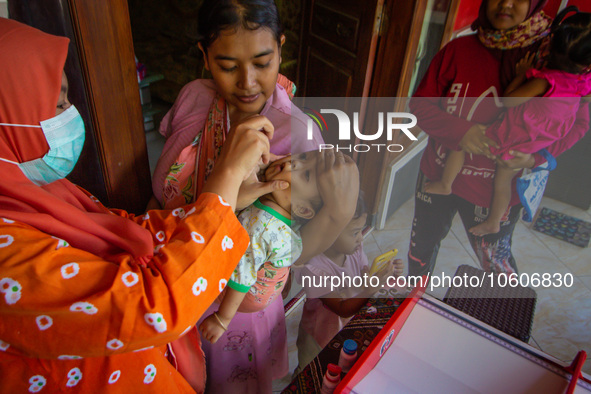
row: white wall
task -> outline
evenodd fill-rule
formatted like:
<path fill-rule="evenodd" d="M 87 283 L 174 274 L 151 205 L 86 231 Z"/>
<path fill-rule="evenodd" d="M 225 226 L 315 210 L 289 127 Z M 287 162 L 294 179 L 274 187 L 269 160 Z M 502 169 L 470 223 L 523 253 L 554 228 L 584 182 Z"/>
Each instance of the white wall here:
<path fill-rule="evenodd" d="M 7 6 L 7 0 L 0 0 L 0 17 L 8 17 Z"/>

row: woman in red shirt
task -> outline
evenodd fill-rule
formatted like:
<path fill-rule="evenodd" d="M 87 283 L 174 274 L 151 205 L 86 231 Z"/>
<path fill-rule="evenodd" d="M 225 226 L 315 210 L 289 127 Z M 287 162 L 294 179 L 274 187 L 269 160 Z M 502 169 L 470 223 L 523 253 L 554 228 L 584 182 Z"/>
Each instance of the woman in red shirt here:
<path fill-rule="evenodd" d="M 496 144 L 484 135 L 485 125 L 491 123 L 499 116 L 502 106 L 498 98 L 515 75 L 515 63 L 530 51 L 539 58 L 549 35 L 551 19 L 541 11 L 547 0 L 483 0 L 476 20 L 472 26 L 476 34 L 460 37 L 447 44 L 433 59 L 411 102 L 411 111 L 417 116 L 418 124 L 430 137 L 422 157 L 415 198 L 415 209 L 409 253 L 409 275 L 423 275 L 433 271 L 440 244 L 450 230 L 453 217 L 458 211 L 466 230 L 486 220 L 492 196 L 495 165 L 507 166 L 515 169 L 536 167 L 546 160 L 539 154 L 522 154 L 515 152 L 515 159 L 493 161 L 488 147 Z M 501 222 L 501 231 L 480 237 L 467 232 L 470 243 L 484 270 L 491 272 L 518 272 L 511 250 L 512 236 L 521 208 L 518 195 L 513 189 L 511 203 Z M 426 182 L 440 180 L 447 152 L 460 149 L 469 154 L 454 183 L 451 196 L 425 193 L 424 188 Z M 565 138 L 546 149 L 555 157 L 576 143 L 588 129 L 589 109 L 586 105 L 580 107 L 575 124 Z"/>

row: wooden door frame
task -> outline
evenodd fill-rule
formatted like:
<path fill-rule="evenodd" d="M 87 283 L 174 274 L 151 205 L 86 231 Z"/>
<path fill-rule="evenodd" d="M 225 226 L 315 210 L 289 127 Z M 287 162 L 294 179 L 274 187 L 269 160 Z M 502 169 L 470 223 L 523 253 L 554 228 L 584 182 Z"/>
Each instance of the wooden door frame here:
<path fill-rule="evenodd" d="M 442 36 L 442 41 L 440 47 L 441 48 L 453 38 L 454 29 L 457 15 L 460 6 L 461 0 L 450 0 L 449 10 L 448 11 L 448 15 L 444 29 L 444 32 Z"/>
<path fill-rule="evenodd" d="M 402 96 L 406 96 L 412 71 L 412 63 L 416 54 L 419 38 L 413 31 L 420 31 L 427 0 L 388 0 L 385 5 L 386 9 L 385 15 L 387 26 L 378 45 L 377 55 L 370 93 L 370 97 L 401 97 L 401 92 L 405 92 Z M 386 152 L 374 155 L 360 155 L 358 163 L 363 172 L 360 181 L 360 188 L 365 191 L 373 191 L 367 195 L 374 196 L 373 201 L 367 201 L 369 211 L 373 218 L 376 213 L 382 191 L 387 165 L 399 155 Z M 366 125 L 368 130 L 377 129 L 377 117 L 368 117 Z M 394 136 L 394 141 L 385 141 L 385 135 L 380 143 L 402 143 L 399 133 Z M 399 63 L 394 59 L 403 59 Z M 407 17 L 412 14 L 412 18 Z"/>
<path fill-rule="evenodd" d="M 11 0 L 9 4 L 10 15 L 15 19 L 51 34 L 65 36 L 71 39 L 65 70 L 70 82 L 70 101 L 77 106 L 85 122 L 86 130 L 86 143 L 81 157 L 74 171 L 68 178 L 97 196 L 105 205 L 139 213 L 143 212 L 152 194 L 150 172 L 136 70 L 127 0 L 92 1 L 80 0 Z"/>
<path fill-rule="evenodd" d="M 97 144 L 107 194 L 110 206 L 119 207 L 138 213 L 143 211 L 152 193 L 146 142 L 136 69 L 128 6 L 126 0 L 111 0 L 107 2 L 79 0 L 68 0 L 83 73 L 92 120 L 95 140 Z"/>
<path fill-rule="evenodd" d="M 428 0 L 386 0 L 385 8 L 386 28 L 383 32 L 378 47 L 370 93 L 370 97 L 407 97 L 410 86 L 414 63 L 421 34 L 414 34 L 421 31 Z M 359 166 L 367 176 L 361 176 L 361 189 L 367 191 L 376 191 L 369 194 L 374 196 L 374 201 L 367 201 L 370 214 L 375 217 L 383 191 L 386 172 L 389 165 L 405 152 L 395 153 L 384 151 L 374 155 L 359 155 Z M 442 39 L 442 46 L 449 41 L 453 33 L 453 26 L 459 5 L 461 0 L 450 0 L 449 10 Z M 392 141 L 379 141 L 385 144 L 400 144 L 406 147 L 412 142 L 399 131 Z M 375 130 L 378 126 L 378 119 L 370 116 L 367 120 L 366 126 L 368 130 Z M 404 112 L 404 105 L 406 100 L 399 100 L 393 111 Z M 398 63 L 396 59 L 403 59 Z"/>

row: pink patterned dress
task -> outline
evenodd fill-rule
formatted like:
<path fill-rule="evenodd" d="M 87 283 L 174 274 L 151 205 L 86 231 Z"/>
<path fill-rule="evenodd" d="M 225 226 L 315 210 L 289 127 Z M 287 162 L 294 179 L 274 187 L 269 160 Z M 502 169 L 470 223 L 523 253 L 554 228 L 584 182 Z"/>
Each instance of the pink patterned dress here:
<path fill-rule="evenodd" d="M 207 379 L 212 382 L 207 389 L 211 392 L 270 392 L 272 379 L 284 376 L 288 369 L 285 317 L 280 293 L 290 268 L 276 268 L 266 264 L 258 273 L 256 297 L 249 293 L 228 329 L 237 334 L 229 337 L 223 346 L 234 351 L 229 352 L 217 352 L 218 346 L 223 340 L 218 341 L 214 350 L 206 340 L 202 344 L 197 328 L 200 322 L 184 336 L 170 344 L 179 371 L 197 392 L 203 392 L 206 378 L 204 357 L 207 353 Z M 218 93 L 212 80 L 196 80 L 186 85 L 181 91 L 174 105 L 162 120 L 160 132 L 167 140 L 153 176 L 153 193 L 165 209 L 175 209 L 196 198 L 213 167 L 230 127 L 225 103 Z M 298 108 L 290 103 L 296 88 L 288 79 L 280 75 L 275 90 L 261 112 L 274 126 L 275 130 L 271 145 L 271 152 L 278 155 L 316 150 L 323 140 L 319 130 L 315 127 L 312 141 L 307 139 L 307 116 Z M 202 315 L 206 317 L 218 309 L 219 305 L 215 303 Z M 230 361 L 235 362 L 231 368 Z"/>
<path fill-rule="evenodd" d="M 550 87 L 543 97 L 535 97 L 516 107 L 507 108 L 505 115 L 487 129 L 486 135 L 498 143 L 500 148 L 490 150 L 494 155 L 501 155 L 501 159 L 510 159 L 509 150 L 514 150 L 524 153 L 534 153 L 549 146 L 555 142 L 565 137 L 574 124 L 579 106 L 581 97 L 591 94 L 591 73 L 581 74 L 571 74 L 556 70 L 544 69 L 540 70 L 530 69 L 526 74 L 528 78 L 544 78 L 550 83 Z"/>

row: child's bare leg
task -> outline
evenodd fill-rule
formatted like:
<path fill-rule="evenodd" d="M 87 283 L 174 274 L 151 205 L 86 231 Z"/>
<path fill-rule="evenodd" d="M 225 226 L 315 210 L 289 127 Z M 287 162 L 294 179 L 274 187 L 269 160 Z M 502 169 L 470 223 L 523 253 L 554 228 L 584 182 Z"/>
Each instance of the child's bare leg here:
<path fill-rule="evenodd" d="M 440 181 L 430 182 L 425 185 L 425 192 L 434 194 L 449 195 L 452 191 L 452 184 L 460 171 L 464 163 L 464 151 L 450 151 L 447 158 L 443 171 L 442 177 Z"/>
<path fill-rule="evenodd" d="M 469 231 L 473 234 L 479 236 L 494 233 L 498 233 L 500 230 L 500 222 L 508 207 L 511 199 L 511 189 L 512 179 L 516 173 L 514 170 L 507 168 L 497 166 L 495 174 L 493 198 L 491 208 L 488 217 L 484 222 L 473 227 Z"/>

